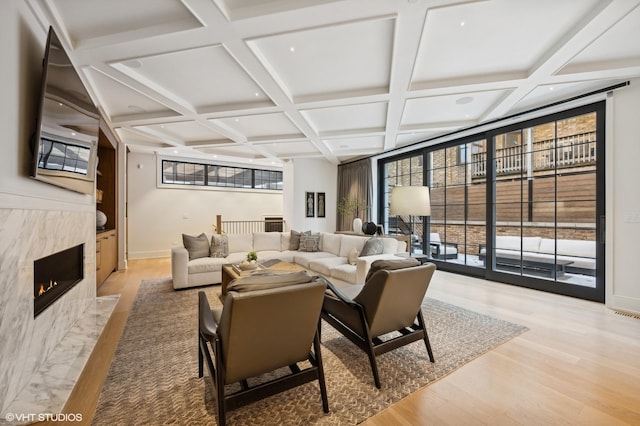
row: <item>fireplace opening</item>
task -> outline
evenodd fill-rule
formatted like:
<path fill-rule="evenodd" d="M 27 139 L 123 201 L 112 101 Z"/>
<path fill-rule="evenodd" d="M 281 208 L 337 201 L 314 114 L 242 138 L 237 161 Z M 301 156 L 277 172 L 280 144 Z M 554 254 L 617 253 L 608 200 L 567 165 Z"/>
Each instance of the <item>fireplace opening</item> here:
<path fill-rule="evenodd" d="M 46 309 L 84 278 L 84 244 L 76 246 L 33 261 L 34 263 L 34 318 Z"/>

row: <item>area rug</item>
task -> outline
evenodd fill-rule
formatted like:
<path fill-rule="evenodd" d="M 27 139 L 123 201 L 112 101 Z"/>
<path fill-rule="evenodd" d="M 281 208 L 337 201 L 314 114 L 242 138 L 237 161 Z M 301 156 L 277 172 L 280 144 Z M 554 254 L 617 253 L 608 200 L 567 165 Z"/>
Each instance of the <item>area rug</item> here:
<path fill-rule="evenodd" d="M 227 422 L 231 425 L 292 425 L 297 424 L 338 425 L 358 424 L 415 391 L 443 377 L 477 357 L 527 330 L 522 326 L 477 313 L 428 297 L 422 307 L 436 362 L 430 362 L 423 342 L 416 342 L 378 357 L 382 389 L 376 389 L 366 354 L 323 322 L 322 349 L 330 411 L 329 415 L 323 412 L 317 383 L 310 383 L 229 412 Z M 201 289 L 206 292 L 212 307 L 219 306 L 219 286 L 173 291 L 171 278 L 142 281 L 101 393 L 93 421 L 94 425 L 128 424 L 133 425 L 166 424 L 186 425 L 215 424 L 216 407 L 208 376 L 204 379 L 198 379 L 197 344 L 197 294 Z"/>

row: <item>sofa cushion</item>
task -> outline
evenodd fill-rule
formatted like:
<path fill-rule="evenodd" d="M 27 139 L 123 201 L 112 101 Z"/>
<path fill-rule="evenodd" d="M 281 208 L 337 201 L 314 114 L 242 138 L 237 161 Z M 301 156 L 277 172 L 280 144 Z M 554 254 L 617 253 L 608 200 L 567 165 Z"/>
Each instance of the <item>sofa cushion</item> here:
<path fill-rule="evenodd" d="M 347 263 L 347 259 L 343 257 L 337 257 L 333 256 L 331 257 L 327 257 L 310 260 L 309 264 L 309 268 L 323 275 L 327 276 L 331 276 L 331 269 L 336 266 L 342 265 Z"/>
<path fill-rule="evenodd" d="M 210 253 L 211 257 L 222 258 L 220 257 L 225 257 L 229 254 L 228 239 L 227 234 L 213 234 L 211 240 L 211 244 Z"/>
<path fill-rule="evenodd" d="M 364 246 L 369 237 L 364 237 L 351 235 L 340 235 L 342 236 L 339 255 L 341 257 L 347 257 L 352 249 L 356 248 L 360 254 Z"/>
<path fill-rule="evenodd" d="M 343 265 L 338 265 L 331 268 L 330 273 L 331 277 L 350 283 L 355 283 L 357 278 L 357 269 L 355 265 L 345 264 L 341 264 Z"/>
<path fill-rule="evenodd" d="M 253 234 L 253 250 L 257 252 L 264 251 L 280 251 L 281 247 L 281 236 L 279 232 L 257 232 Z"/>
<path fill-rule="evenodd" d="M 419 266 L 421 263 L 414 258 L 399 258 L 397 259 L 391 259 L 377 260 L 372 263 L 366 277 L 365 282 L 369 280 L 372 275 L 381 270 L 393 270 L 406 268 L 411 267 Z"/>
<path fill-rule="evenodd" d="M 339 257 L 340 251 L 340 246 L 342 238 L 341 234 L 325 233 L 321 233 L 321 246 L 320 248 L 322 251 L 331 253 Z"/>
<path fill-rule="evenodd" d="M 304 252 L 298 251 L 294 256 L 293 262 L 305 268 L 309 268 L 311 260 L 327 257 L 335 257 L 333 254 L 325 252 L 317 251 L 319 252 Z"/>
<path fill-rule="evenodd" d="M 320 249 L 320 233 L 314 233 L 308 234 L 304 233 L 301 235 L 300 242 L 299 251 L 308 252 L 318 252 Z"/>
<path fill-rule="evenodd" d="M 249 252 L 254 250 L 253 247 L 253 234 L 227 234 L 228 239 L 229 253 L 244 253 L 245 255 Z"/>
<path fill-rule="evenodd" d="M 300 284 L 311 282 L 312 277 L 307 274 L 306 271 L 279 273 L 270 272 L 266 274 L 258 274 L 239 278 L 232 281 L 227 288 L 228 291 L 243 292 L 260 290 L 264 290 L 282 287 Z"/>
<path fill-rule="evenodd" d="M 222 265 L 228 262 L 223 258 L 216 258 L 206 257 L 204 258 L 200 258 L 189 261 L 188 266 L 188 273 L 191 274 L 206 273 L 220 271 Z"/>
<path fill-rule="evenodd" d="M 399 241 L 395 238 L 383 237 L 381 239 L 383 243 L 383 249 L 382 253 L 385 254 L 392 254 L 400 252 L 402 250 L 398 250 L 398 245 Z"/>
<path fill-rule="evenodd" d="M 384 246 L 382 239 L 376 237 L 372 237 L 366 241 L 359 256 L 366 256 L 382 254 Z"/>
<path fill-rule="evenodd" d="M 193 236 L 182 234 L 183 244 L 187 251 L 189 255 L 189 260 L 192 260 L 205 257 L 209 257 L 210 253 L 210 248 L 209 241 L 207 237 L 203 232 L 198 236 Z"/>
<path fill-rule="evenodd" d="M 541 237 L 523 237 L 522 240 L 520 236 L 496 236 L 496 248 L 498 249 L 520 251 L 521 249 L 521 242 L 522 244 L 522 251 L 536 252 L 539 251 L 540 243 L 542 239 Z"/>
<path fill-rule="evenodd" d="M 280 238 L 281 244 L 280 251 L 283 251 L 290 250 L 291 234 L 290 232 L 281 232 L 280 234 Z"/>
<path fill-rule="evenodd" d="M 570 256 L 590 258 L 596 258 L 596 245 L 594 240 L 577 240 L 559 239 L 557 242 L 557 254 L 560 256 Z M 540 253 L 554 254 L 556 249 L 555 240 L 545 238 L 541 240 L 540 249 Z"/>

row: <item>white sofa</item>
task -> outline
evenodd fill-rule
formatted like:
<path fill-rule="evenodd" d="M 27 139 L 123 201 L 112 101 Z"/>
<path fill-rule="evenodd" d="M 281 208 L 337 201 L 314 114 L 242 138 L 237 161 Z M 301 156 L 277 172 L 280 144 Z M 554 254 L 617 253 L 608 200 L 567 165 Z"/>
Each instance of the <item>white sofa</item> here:
<path fill-rule="evenodd" d="M 340 284 L 347 284 L 363 283 L 372 262 L 376 260 L 394 258 L 396 253 L 407 252 L 406 242 L 390 237 L 380 237 L 383 241 L 383 254 L 357 257 L 355 264 L 349 264 L 348 257 L 354 247 L 360 254 L 369 236 L 362 236 L 327 233 L 320 233 L 319 251 L 311 252 L 290 250 L 290 232 L 261 232 L 249 234 L 228 234 L 228 255 L 224 257 L 206 257 L 189 260 L 188 250 L 183 245 L 173 245 L 171 252 L 173 287 L 177 289 L 221 283 L 222 277 L 221 268 L 223 264 L 238 263 L 245 260 L 248 252 L 256 250 L 259 262 L 275 259 L 296 263 L 314 273 L 320 274 Z M 211 242 L 211 235 L 206 236 Z"/>
<path fill-rule="evenodd" d="M 564 267 L 565 272 L 595 276 L 596 266 L 596 243 L 592 240 L 584 240 L 556 239 L 536 237 L 522 237 L 522 255 L 541 263 L 553 264 L 557 260 L 571 262 Z M 498 262 L 509 263 L 510 260 L 516 260 L 520 259 L 521 238 L 517 236 L 496 236 L 496 244 L 495 257 Z M 480 254 L 480 259 L 485 261 L 486 249 L 481 245 Z"/>

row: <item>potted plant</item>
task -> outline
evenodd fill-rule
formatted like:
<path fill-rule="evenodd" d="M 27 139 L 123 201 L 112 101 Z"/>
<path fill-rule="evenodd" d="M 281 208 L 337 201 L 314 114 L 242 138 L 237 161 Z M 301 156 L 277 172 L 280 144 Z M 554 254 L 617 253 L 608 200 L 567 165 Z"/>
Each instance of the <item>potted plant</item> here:
<path fill-rule="evenodd" d="M 344 216 L 347 215 L 353 215 L 353 231 L 357 233 L 362 233 L 362 220 L 360 216 L 368 210 L 368 206 L 365 200 L 351 195 L 346 195 L 338 204 L 337 209 L 338 213 Z"/>
<path fill-rule="evenodd" d="M 257 259 L 258 257 L 256 252 L 254 251 L 249 251 L 246 256 L 246 260 L 242 261 L 239 266 L 240 266 L 240 269 L 247 270 L 249 270 L 257 268 L 258 264 L 257 263 Z"/>

